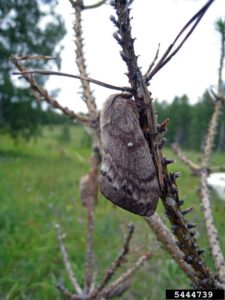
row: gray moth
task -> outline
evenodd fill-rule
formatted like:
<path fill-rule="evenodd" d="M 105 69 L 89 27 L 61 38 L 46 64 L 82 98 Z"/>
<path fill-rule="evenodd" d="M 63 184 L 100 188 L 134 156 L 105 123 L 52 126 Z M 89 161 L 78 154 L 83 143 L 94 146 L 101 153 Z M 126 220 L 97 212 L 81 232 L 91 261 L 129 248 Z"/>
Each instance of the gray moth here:
<path fill-rule="evenodd" d="M 153 215 L 156 209 L 158 200 L 160 194 L 160 190 L 155 167 L 149 149 L 148 145 L 140 126 L 139 121 L 139 114 L 136 102 L 127 98 L 122 94 L 114 94 L 109 97 L 103 105 L 100 118 L 101 135 L 103 154 L 99 182 L 100 186 L 100 190 L 104 196 L 116 205 L 121 207 L 133 213 L 143 216 L 149 216 Z"/>

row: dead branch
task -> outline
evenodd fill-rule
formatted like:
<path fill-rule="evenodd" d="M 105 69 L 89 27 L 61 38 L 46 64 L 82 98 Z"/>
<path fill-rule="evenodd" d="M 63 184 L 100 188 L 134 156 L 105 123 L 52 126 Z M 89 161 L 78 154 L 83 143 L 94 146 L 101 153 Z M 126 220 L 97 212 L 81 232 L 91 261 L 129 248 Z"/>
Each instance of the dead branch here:
<path fill-rule="evenodd" d="M 155 67 L 148 75 L 146 78 L 146 83 L 150 81 L 156 73 L 170 61 L 172 57 L 176 55 L 183 45 L 193 32 L 200 21 L 210 6 L 215 0 L 209 0 L 194 16 L 190 19 L 180 31 L 172 43 L 167 49 L 163 55 L 162 56 L 158 63 Z M 191 25 L 193 25 L 192 26 L 178 46 L 171 52 L 174 47 L 179 39 L 183 34 Z"/>
<path fill-rule="evenodd" d="M 73 7 L 75 10 L 75 19 L 73 27 L 75 35 L 75 43 L 76 47 L 75 51 L 76 55 L 76 64 L 78 68 L 81 77 L 83 78 L 87 78 L 88 76 L 87 72 L 87 68 L 84 55 L 84 49 L 82 33 L 81 18 L 81 12 L 83 8 L 84 10 L 84 5 L 83 0 L 77 0 L 74 5 Z M 97 111 L 97 109 L 95 99 L 91 90 L 89 82 L 81 78 L 81 82 L 83 91 L 83 98 L 86 105 L 90 114 L 91 115 L 95 116 Z"/>
<path fill-rule="evenodd" d="M 225 262 L 221 247 L 220 246 L 219 238 L 217 230 L 214 221 L 211 208 L 210 201 L 209 188 L 208 190 L 207 179 L 208 175 L 206 171 L 201 171 L 200 180 L 200 193 L 201 205 L 204 215 L 205 224 L 208 238 L 208 240 L 212 254 L 213 259 L 220 279 L 224 284 L 225 282 Z"/>
<path fill-rule="evenodd" d="M 90 9 L 97 8 L 101 6 L 106 3 L 106 0 L 101 0 L 103 1 L 100 1 L 92 5 L 86 5 L 82 8 L 85 9 Z"/>
<path fill-rule="evenodd" d="M 174 144 L 171 145 L 172 149 L 174 152 L 183 163 L 189 167 L 193 175 L 199 175 L 200 169 L 201 171 L 201 166 L 198 165 L 185 156 L 181 150 L 178 146 L 178 145 L 174 143 Z"/>
<path fill-rule="evenodd" d="M 219 68 L 218 83 L 218 96 L 214 91 L 210 90 L 212 94 L 215 99 L 214 111 L 210 121 L 203 152 L 203 157 L 202 161 L 201 166 L 194 163 L 186 157 L 176 145 L 172 145 L 172 148 L 180 159 L 189 167 L 194 174 L 200 176 L 200 199 L 204 217 L 208 240 L 212 254 L 213 259 L 221 281 L 225 284 L 225 261 L 219 241 L 219 239 L 217 231 L 212 213 L 210 201 L 209 189 L 207 183 L 207 178 L 210 171 L 214 170 L 219 168 L 221 170 L 225 166 L 217 167 L 210 167 L 210 161 L 212 154 L 213 146 L 217 129 L 220 113 L 224 103 L 223 99 L 222 78 L 223 62 L 225 50 L 224 47 L 224 41 L 225 31 L 222 35 L 221 44 L 221 52 Z"/>
<path fill-rule="evenodd" d="M 42 55 L 38 55 L 32 56 L 34 55 L 28 55 L 22 56 L 14 55 L 14 58 L 18 61 L 27 60 L 25 61 L 30 60 L 55 60 L 56 58 L 57 57 L 47 56 Z"/>
<path fill-rule="evenodd" d="M 20 73 L 17 74 L 22 74 L 23 76 L 30 85 L 31 89 L 38 95 L 37 99 L 41 99 L 42 98 L 49 104 L 53 107 L 60 110 L 61 111 L 70 118 L 84 124 L 91 124 L 91 120 L 90 117 L 84 115 L 78 114 L 66 107 L 61 106 L 54 98 L 49 95 L 47 91 L 43 87 L 38 84 L 30 73 L 22 64 L 17 61 L 16 56 L 11 56 L 11 60 L 15 66 L 19 69 Z"/>
<path fill-rule="evenodd" d="M 122 264 L 126 255 L 129 253 L 129 245 L 134 231 L 134 227 L 133 225 L 129 225 L 128 228 L 128 233 L 126 238 L 121 252 L 117 258 L 112 264 L 110 268 L 106 271 L 102 281 L 95 290 L 92 295 L 92 298 L 95 299 L 98 294 L 102 291 L 112 277 L 116 271 Z"/>
<path fill-rule="evenodd" d="M 78 0 L 69 0 L 69 1 L 74 9 L 75 8 L 77 7 L 75 6 L 81 6 L 79 7 L 83 10 L 88 9 L 92 9 L 97 8 L 101 6 L 106 3 L 106 0 L 102 0 L 91 5 L 84 5 L 83 0 L 82 1 Z"/>
<path fill-rule="evenodd" d="M 155 56 L 147 71 L 144 76 L 145 80 L 146 80 L 155 64 L 158 58 L 160 48 L 160 44 L 159 42 L 158 46 Z"/>
<path fill-rule="evenodd" d="M 155 213 L 153 216 L 149 217 L 145 217 L 145 220 L 149 226 L 150 226 L 157 238 L 161 243 L 166 251 L 170 254 L 180 267 L 195 285 L 195 286 L 199 286 L 199 281 L 196 273 L 193 269 L 184 259 L 185 258 L 184 254 L 178 247 L 175 239 L 171 232 L 164 224 L 160 217 Z"/>
<path fill-rule="evenodd" d="M 171 145 L 171 147 L 174 152 L 177 156 L 184 164 L 188 166 L 194 176 L 199 176 L 202 167 L 199 165 L 195 163 L 186 156 L 178 146 L 178 145 L 174 143 L 174 144 Z M 206 169 L 208 169 L 208 173 L 214 172 L 223 171 L 225 170 L 225 165 L 220 165 L 222 166 L 210 166 Z"/>
<path fill-rule="evenodd" d="M 22 75 L 33 74 L 48 75 L 52 75 L 68 77 L 90 82 L 97 85 L 107 88 L 117 90 L 124 92 L 131 92 L 131 89 L 128 87 L 120 87 L 105 83 L 95 79 L 83 77 L 82 76 L 65 73 L 55 71 L 39 70 L 23 70 L 25 71 L 17 72 L 13 72 L 13 75 Z"/>
<path fill-rule="evenodd" d="M 75 295 L 71 293 L 61 284 L 57 284 L 57 287 L 62 294 L 64 296 L 69 299 L 74 300 L 78 300 L 85 299 L 80 297 L 80 296 Z"/>
<path fill-rule="evenodd" d="M 66 250 L 63 240 L 63 236 L 61 232 L 61 229 L 59 224 L 56 224 L 55 226 L 59 242 L 60 246 L 60 250 L 63 258 L 64 263 L 68 276 L 73 287 L 79 296 L 83 294 L 81 287 L 79 285 L 74 273 L 73 274 L 72 266 L 71 266 L 67 251 Z"/>
<path fill-rule="evenodd" d="M 102 293 L 100 293 L 108 298 L 111 293 L 116 290 L 122 285 L 123 287 L 124 283 L 125 282 L 126 282 L 130 279 L 134 272 L 136 272 L 143 264 L 143 263 L 151 257 L 151 254 L 146 254 L 142 256 L 132 265 L 132 266 L 115 281 L 107 287 L 103 289 Z"/>
<path fill-rule="evenodd" d="M 145 102 L 149 108 L 147 111 L 145 116 L 141 115 L 141 123 L 144 133 L 149 133 L 149 138 L 146 138 L 150 149 L 158 175 L 159 182 L 162 189 L 161 199 L 166 210 L 166 213 L 174 229 L 174 233 L 177 237 L 180 250 L 184 253 L 184 259 L 194 270 L 198 279 L 198 287 L 207 288 L 211 288 L 215 287 L 216 283 L 212 274 L 206 265 L 200 252 L 193 231 L 191 231 L 187 221 L 184 217 L 191 210 L 187 209 L 182 211 L 180 206 L 182 202 L 179 198 L 178 189 L 176 183 L 176 174 L 167 172 L 167 164 L 171 162 L 163 157 L 158 145 L 160 144 L 157 128 L 156 114 L 153 106 L 151 97 L 146 85 L 146 82 L 137 64 L 137 56 L 134 50 L 134 40 L 131 34 L 130 14 L 129 1 L 114 0 L 113 5 L 116 11 L 117 19 L 113 17 L 110 18 L 118 30 L 114 35 L 115 38 L 122 48 L 121 56 L 127 65 L 129 82 L 130 82 L 135 100 Z M 197 19 L 197 20 L 194 26 L 199 22 L 205 11 L 203 10 L 192 18 L 193 20 Z M 207 5 L 210 5 L 213 1 L 208 1 Z M 207 6 L 204 7 L 205 10 Z"/>
<path fill-rule="evenodd" d="M 218 88 L 217 86 L 218 93 L 218 97 L 215 103 L 214 110 L 209 126 L 203 153 L 202 168 L 200 174 L 200 194 L 201 204 L 204 216 L 205 223 L 209 244 L 211 249 L 212 255 L 220 280 L 225 284 L 225 261 L 219 240 L 211 209 L 209 191 L 208 186 L 206 181 L 208 176 L 207 169 L 208 169 L 212 153 L 213 146 L 218 124 L 220 114 L 223 104 L 223 87 L 222 78 L 223 62 L 225 54 L 225 45 L 224 41 L 225 35 L 225 29 L 221 34 L 221 52 L 219 65 L 218 82 Z"/>

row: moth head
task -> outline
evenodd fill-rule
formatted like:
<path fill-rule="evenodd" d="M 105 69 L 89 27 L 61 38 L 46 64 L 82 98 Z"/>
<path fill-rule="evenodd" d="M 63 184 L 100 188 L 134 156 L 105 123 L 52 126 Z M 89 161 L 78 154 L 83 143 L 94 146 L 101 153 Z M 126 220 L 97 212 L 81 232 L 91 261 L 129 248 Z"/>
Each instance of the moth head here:
<path fill-rule="evenodd" d="M 118 116 L 122 113 L 126 113 L 126 110 L 132 111 L 134 114 L 138 114 L 138 109 L 137 105 L 135 101 L 131 99 L 133 95 L 125 93 L 115 94 L 112 95 L 104 102 L 101 113 L 100 122 L 103 126 L 108 124 L 108 122 L 117 116 Z"/>

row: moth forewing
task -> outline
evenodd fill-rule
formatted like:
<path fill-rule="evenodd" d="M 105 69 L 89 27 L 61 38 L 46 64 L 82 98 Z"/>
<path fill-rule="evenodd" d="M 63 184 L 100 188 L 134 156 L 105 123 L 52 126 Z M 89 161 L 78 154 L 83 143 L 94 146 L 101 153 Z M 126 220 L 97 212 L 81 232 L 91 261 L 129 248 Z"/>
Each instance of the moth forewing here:
<path fill-rule="evenodd" d="M 151 216 L 155 212 L 160 192 L 159 185 L 153 160 L 139 123 L 139 113 L 135 101 L 126 98 L 121 94 L 116 94 L 110 96 L 106 101 L 103 106 L 100 119 L 102 147 L 103 147 L 103 153 L 101 169 L 99 181 L 100 183 L 100 190 L 105 197 L 115 204 L 133 213 L 143 216 Z"/>

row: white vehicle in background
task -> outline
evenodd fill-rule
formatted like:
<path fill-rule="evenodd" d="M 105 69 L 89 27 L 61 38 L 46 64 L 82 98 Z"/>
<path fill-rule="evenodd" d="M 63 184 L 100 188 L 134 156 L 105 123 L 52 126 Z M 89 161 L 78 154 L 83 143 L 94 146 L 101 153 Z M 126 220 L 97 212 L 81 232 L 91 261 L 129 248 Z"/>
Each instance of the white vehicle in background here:
<path fill-rule="evenodd" d="M 218 197 L 225 201 L 225 173 L 211 173 L 207 179 L 208 186 L 209 186 L 217 193 Z"/>

